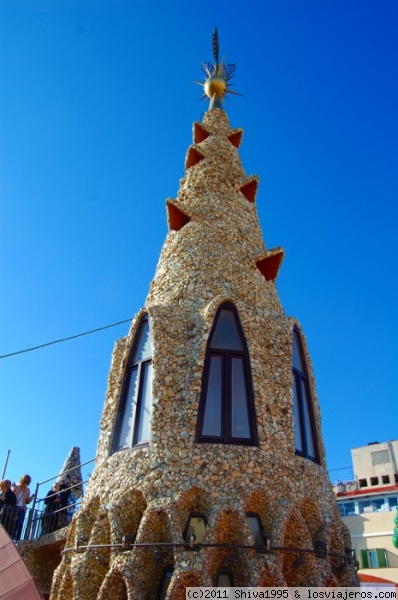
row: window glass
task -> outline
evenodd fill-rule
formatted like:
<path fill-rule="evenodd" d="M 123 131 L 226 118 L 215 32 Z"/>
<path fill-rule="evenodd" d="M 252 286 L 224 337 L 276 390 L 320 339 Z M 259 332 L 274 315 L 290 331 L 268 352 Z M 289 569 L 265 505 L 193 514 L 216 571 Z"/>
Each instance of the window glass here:
<path fill-rule="evenodd" d="M 298 377 L 297 374 L 293 373 L 293 406 L 294 426 L 295 448 L 303 453 L 304 449 L 302 442 L 301 428 L 300 426 L 301 420 L 299 412 L 299 404 L 297 392 L 297 381 Z"/>
<path fill-rule="evenodd" d="M 232 310 L 226 309 L 222 309 L 212 338 L 210 348 L 216 349 L 243 350 L 242 343 L 235 319 L 235 316 Z"/>
<path fill-rule="evenodd" d="M 152 346 L 148 316 L 144 316 L 141 322 L 138 326 L 126 372 L 125 381 L 122 392 L 117 420 L 113 445 L 114 450 L 131 447 L 137 444 L 148 442 L 150 438 L 150 426 L 152 395 L 152 369 L 151 358 Z"/>
<path fill-rule="evenodd" d="M 190 518 L 186 533 L 184 538 L 186 542 L 190 542 L 190 537 L 193 533 L 195 536 L 195 543 L 201 543 L 205 536 L 206 532 L 206 523 L 204 517 L 200 516 L 196 516 Z"/>
<path fill-rule="evenodd" d="M 378 568 L 387 567 L 388 565 L 386 550 L 377 548 L 378 549 L 372 549 L 367 551 L 368 555 L 369 568 Z"/>
<path fill-rule="evenodd" d="M 294 327 L 293 332 L 293 355 L 292 359 L 293 363 L 293 410 L 294 418 L 295 448 L 297 453 L 313 460 L 319 462 L 318 448 L 316 434 L 316 429 L 313 412 L 313 400 L 308 380 L 303 351 L 298 330 Z"/>
<path fill-rule="evenodd" d="M 257 440 L 254 403 L 249 354 L 240 324 L 238 313 L 232 304 L 226 302 L 217 312 L 206 350 L 205 362 L 202 381 L 202 390 L 200 399 L 197 432 L 197 441 L 202 442 L 255 445 Z"/>
<path fill-rule="evenodd" d="M 301 344 L 299 338 L 298 333 L 295 329 L 293 332 L 293 366 L 297 369 L 303 373 L 305 373 L 305 370 L 301 353 Z"/>
<path fill-rule="evenodd" d="M 316 458 L 316 453 L 315 449 L 313 432 L 312 427 L 312 423 L 311 416 L 309 410 L 309 400 L 307 390 L 307 382 L 302 381 L 302 391 L 304 414 L 305 432 L 306 436 L 307 446 L 307 455 L 312 458 Z"/>
<path fill-rule="evenodd" d="M 140 336 L 138 342 L 133 358 L 132 362 L 138 362 L 150 358 L 152 354 L 151 340 L 150 336 L 149 323 L 147 319 L 142 322 L 141 329 L 139 333 Z"/>
<path fill-rule="evenodd" d="M 368 555 L 369 567 L 372 568 L 377 568 L 378 566 L 377 555 L 376 550 L 368 550 Z"/>
<path fill-rule="evenodd" d="M 222 572 L 218 574 L 217 582 L 217 586 L 215 587 L 230 587 L 232 586 L 232 582 L 230 574 Z"/>
<path fill-rule="evenodd" d="M 390 511 L 398 509 L 397 508 L 398 498 L 396 497 L 390 497 L 389 499 L 388 497 L 388 501 L 389 509 Z"/>
<path fill-rule="evenodd" d="M 387 507 L 386 506 L 384 500 L 385 499 L 375 499 L 373 500 L 372 501 L 372 512 L 381 512 L 385 511 Z"/>
<path fill-rule="evenodd" d="M 254 545 L 259 546 L 264 546 L 265 544 L 264 538 L 262 534 L 263 530 L 261 525 L 261 521 L 259 517 L 255 515 L 246 515 L 246 518 L 251 529 L 252 534 L 254 541 Z"/>
<path fill-rule="evenodd" d="M 247 397 L 244 377 L 243 358 L 232 358 L 232 389 L 231 393 L 232 417 L 232 436 L 239 438 L 250 438 L 250 434 Z"/>
<path fill-rule="evenodd" d="M 363 500 L 365 501 L 361 501 L 358 503 L 359 511 L 360 514 L 369 513 L 373 512 L 372 511 L 372 505 L 370 500 Z"/>
<path fill-rule="evenodd" d="M 345 516 L 352 516 L 356 514 L 355 503 L 356 502 L 346 502 L 343 504 L 344 508 L 344 512 Z"/>
<path fill-rule="evenodd" d="M 204 421 L 203 428 L 203 435 L 210 436 L 221 436 L 221 408 L 222 386 L 222 364 L 223 362 L 221 357 L 211 356 L 210 363 L 210 369 L 207 394 L 206 400 Z"/>
<path fill-rule="evenodd" d="M 149 441 L 150 435 L 150 422 L 152 398 L 152 363 L 146 363 L 142 365 L 141 380 L 142 389 L 140 395 L 141 398 L 136 440 L 135 443 L 141 443 L 145 441 Z"/>
<path fill-rule="evenodd" d="M 138 367 L 132 369 L 130 379 L 126 400 L 125 413 L 120 433 L 118 448 L 122 448 L 131 446 L 133 441 L 133 437 L 135 416 L 137 399 L 137 383 Z"/>

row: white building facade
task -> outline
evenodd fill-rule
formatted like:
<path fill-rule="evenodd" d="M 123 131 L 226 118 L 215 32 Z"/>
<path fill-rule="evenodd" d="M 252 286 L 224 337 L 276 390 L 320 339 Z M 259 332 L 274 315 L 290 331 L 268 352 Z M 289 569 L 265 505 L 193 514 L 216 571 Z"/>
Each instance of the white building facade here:
<path fill-rule="evenodd" d="M 392 539 L 394 527 L 394 520 L 397 515 L 398 497 L 398 470 L 397 466 L 398 450 L 398 440 L 380 443 L 374 442 L 362 447 L 351 449 L 354 477 L 351 481 L 337 482 L 334 487 L 337 499 L 339 511 L 350 532 L 354 549 L 360 566 L 359 575 L 364 581 L 370 577 L 377 577 L 398 583 L 398 550 L 394 545 Z"/>

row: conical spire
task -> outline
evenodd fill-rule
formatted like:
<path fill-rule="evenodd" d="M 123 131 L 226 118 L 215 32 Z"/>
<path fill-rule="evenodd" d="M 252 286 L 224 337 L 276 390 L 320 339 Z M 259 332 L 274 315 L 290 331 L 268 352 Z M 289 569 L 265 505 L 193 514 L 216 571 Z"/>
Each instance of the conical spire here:
<path fill-rule="evenodd" d="M 73 488 L 74 496 L 77 498 L 81 496 L 83 490 L 82 483 L 83 482 L 80 464 L 81 464 L 80 457 L 80 448 L 76 447 L 72 447 L 62 467 L 59 475 L 57 478 L 57 482 L 61 483 L 62 482 L 66 483 L 68 487 Z"/>
<path fill-rule="evenodd" d="M 202 121 L 193 125 L 193 142 L 186 154 L 185 170 L 176 199 L 167 199 L 169 229 L 146 302 L 134 319 L 129 335 L 115 345 L 94 470 L 53 587 L 53 600 L 64 598 L 64 585 L 82 598 L 145 598 L 157 588 L 173 600 L 181 599 L 186 586 L 218 586 L 223 581 L 236 586 L 312 586 L 357 584 L 347 531 L 341 523 L 325 465 L 319 410 L 308 352 L 298 323 L 285 315 L 275 284 L 284 249 L 266 250 L 256 210 L 258 176 L 246 175 L 239 156 L 242 129 L 232 129 L 222 105 L 234 67 L 219 62 L 217 29 L 213 37 L 214 65 L 202 65 L 208 78 L 202 86 L 211 104 Z M 301 360 L 298 366 L 292 359 L 294 343 Z"/>

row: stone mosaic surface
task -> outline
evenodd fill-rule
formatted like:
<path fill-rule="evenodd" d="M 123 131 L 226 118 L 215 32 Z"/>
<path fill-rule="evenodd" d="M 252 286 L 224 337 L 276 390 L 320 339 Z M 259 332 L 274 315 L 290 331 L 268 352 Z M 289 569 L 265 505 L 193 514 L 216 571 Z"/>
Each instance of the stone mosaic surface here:
<path fill-rule="evenodd" d="M 267 281 L 256 266 L 256 260 L 267 252 L 260 229 L 254 197 L 248 199 L 244 184 L 255 179 L 244 172 L 237 147 L 241 130 L 232 130 L 225 112 L 215 108 L 204 115 L 203 123 L 194 125 L 194 143 L 187 153 L 187 168 L 176 199 L 170 200 L 169 223 L 173 226 L 167 235 L 145 305 L 133 322 L 129 335 L 115 343 L 98 443 L 96 466 L 81 509 L 71 524 L 62 560 L 53 577 L 51 600 L 156 599 L 166 565 L 175 568 L 166 597 L 174 599 L 185 598 L 185 585 L 215 585 L 218 571 L 227 569 L 238 586 L 261 585 L 357 585 L 354 566 L 340 557 L 350 546 L 349 534 L 341 522 L 326 471 L 320 417 L 310 359 L 307 350 L 308 366 L 315 402 L 314 409 L 320 449 L 321 465 L 295 455 L 294 441 L 292 386 L 292 331 L 295 320 L 284 314 L 274 281 Z M 226 300 L 236 305 L 248 345 L 252 372 L 259 443 L 257 447 L 195 443 L 195 437 L 206 344 L 218 306 Z M 124 374 L 137 326 L 144 312 L 150 315 L 153 349 L 153 404 L 150 446 L 112 453 L 112 439 L 122 390 Z M 197 550 L 184 547 L 183 535 L 192 512 L 204 515 L 207 523 L 204 547 Z M 242 547 L 253 546 L 253 538 L 245 514 L 252 511 L 260 516 L 271 545 L 270 553 Z M 300 550 L 312 550 L 319 540 L 325 543 L 329 554 L 324 559 Z M 180 209 L 185 217 L 172 221 Z M 123 541 L 136 545 L 122 547 Z"/>

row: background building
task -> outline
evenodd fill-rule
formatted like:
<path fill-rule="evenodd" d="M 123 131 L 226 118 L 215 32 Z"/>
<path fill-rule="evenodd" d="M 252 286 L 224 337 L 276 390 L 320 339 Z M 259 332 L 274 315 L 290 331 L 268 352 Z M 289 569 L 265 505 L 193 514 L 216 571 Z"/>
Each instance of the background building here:
<path fill-rule="evenodd" d="M 353 546 L 360 565 L 359 576 L 370 575 L 379 577 L 398 583 L 398 549 L 393 546 L 392 538 L 398 502 L 398 471 L 397 467 L 398 449 L 398 441 L 394 440 L 382 443 L 375 442 L 363 447 L 355 448 L 351 450 L 354 477 L 351 481 L 337 482 L 334 487 L 337 498 L 339 511 L 350 532 Z"/>

